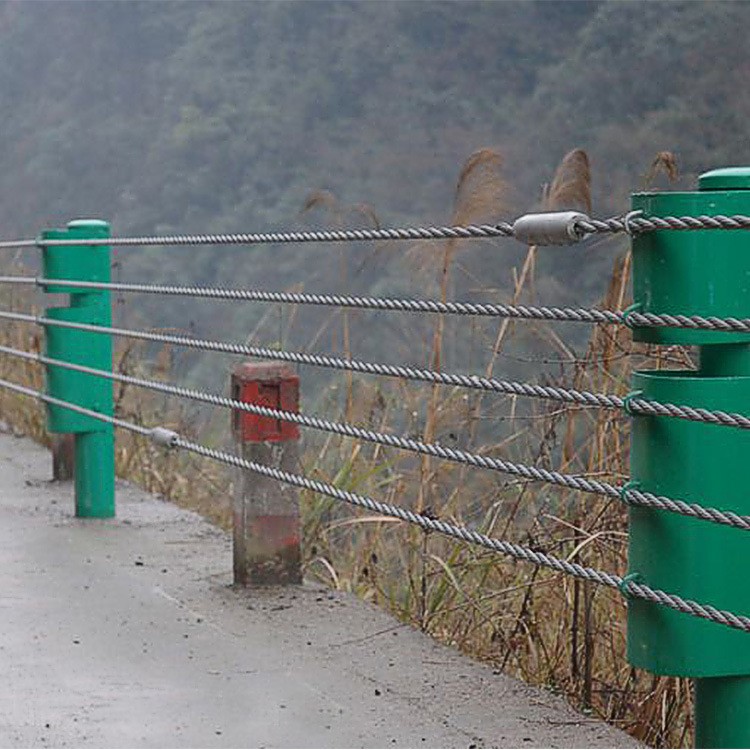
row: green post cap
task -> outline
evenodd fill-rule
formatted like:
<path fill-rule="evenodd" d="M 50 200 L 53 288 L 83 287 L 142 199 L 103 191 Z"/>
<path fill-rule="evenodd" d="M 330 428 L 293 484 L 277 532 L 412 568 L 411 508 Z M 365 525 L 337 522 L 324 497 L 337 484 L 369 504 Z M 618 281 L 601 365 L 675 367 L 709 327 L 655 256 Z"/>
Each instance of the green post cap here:
<path fill-rule="evenodd" d="M 699 190 L 703 191 L 720 190 L 746 190 L 750 189 L 750 167 L 732 167 L 712 170 L 701 175 L 698 180 Z"/>
<path fill-rule="evenodd" d="M 105 221 L 97 219 L 78 219 L 68 222 L 67 226 L 69 229 L 86 227 L 84 228 L 109 228 L 109 223 Z"/>

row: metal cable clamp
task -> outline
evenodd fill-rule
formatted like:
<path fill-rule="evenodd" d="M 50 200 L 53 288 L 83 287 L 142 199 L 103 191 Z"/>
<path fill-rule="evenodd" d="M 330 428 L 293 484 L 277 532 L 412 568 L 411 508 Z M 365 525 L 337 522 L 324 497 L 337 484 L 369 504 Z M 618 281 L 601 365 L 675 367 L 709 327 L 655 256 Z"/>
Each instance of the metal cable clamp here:
<path fill-rule="evenodd" d="M 155 427 L 150 430 L 149 435 L 150 438 L 155 444 L 169 448 L 174 448 L 179 440 L 179 435 L 174 431 L 161 427 Z"/>
<path fill-rule="evenodd" d="M 529 214 L 519 217 L 513 224 L 513 232 L 516 239 L 524 244 L 542 246 L 575 244 L 586 236 L 586 232 L 579 224 L 583 221 L 590 221 L 589 217 L 582 213 L 569 211 L 567 212 L 552 212 Z"/>

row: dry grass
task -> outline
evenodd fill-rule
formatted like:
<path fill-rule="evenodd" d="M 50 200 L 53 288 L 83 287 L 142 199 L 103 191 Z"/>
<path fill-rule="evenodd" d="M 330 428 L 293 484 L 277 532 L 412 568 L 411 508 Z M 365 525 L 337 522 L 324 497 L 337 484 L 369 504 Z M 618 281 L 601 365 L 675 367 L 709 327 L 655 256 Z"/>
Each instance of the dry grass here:
<path fill-rule="evenodd" d="M 231 518 L 231 478 L 219 467 L 188 455 L 169 452 L 154 446 L 149 440 L 124 430 L 117 430 L 116 469 L 118 476 L 137 483 L 145 489 L 201 513 L 227 528 Z M 148 391 L 137 391 L 128 385 L 115 383 L 115 416 L 143 424 L 167 426 L 187 435 L 199 436 L 194 420 L 180 403 Z M 46 416 L 43 404 L 0 388 L 0 417 L 19 434 L 25 435 L 49 447 L 52 441 L 46 430 Z M 152 367 L 145 366 L 145 347 L 128 342 L 115 350 L 115 370 L 127 374 L 144 375 L 156 379 L 167 379 L 171 373 L 171 351 L 166 348 L 156 353 Z M 43 369 L 36 363 L 4 355 L 0 360 L 0 377 L 44 391 Z M 8 321 L 2 324 L 0 343 L 21 350 L 37 352 L 41 351 L 41 338 L 37 329 L 26 324 Z M 39 313 L 37 294 L 28 288 L 3 285 L 0 289 L 0 309 Z M 13 262 L 3 270 L 9 274 L 29 275 L 29 270 Z"/>
<path fill-rule="evenodd" d="M 618 726 L 651 746 L 683 746 L 692 740 L 692 697 L 688 680 L 656 677 L 630 667 L 625 660 L 625 604 L 618 593 L 542 570 L 381 517 L 349 509 L 329 499 L 302 492 L 306 575 L 381 605 L 440 640 L 531 683 L 550 687 L 579 707 Z M 520 481 L 353 440 L 321 435 L 309 440 L 303 461 L 305 473 L 340 487 L 384 499 L 561 557 L 622 575 L 626 571 L 627 512 L 613 500 Z M 629 421 L 611 412 L 467 393 L 459 389 L 348 377 L 338 408 L 343 417 L 373 429 L 411 434 L 555 470 L 620 482 L 628 473 Z M 202 459 L 163 451 L 135 436 L 118 433 L 117 474 L 228 526 L 230 522 L 231 474 Z M 628 331 L 614 326 L 596 326 L 584 352 L 577 357 L 550 325 L 533 324 L 534 335 L 551 347 L 560 360 L 556 375 L 546 375 L 547 382 L 580 389 L 624 394 L 633 367 L 690 366 L 689 353 L 679 348 L 660 350 L 634 345 Z M 473 155 L 460 172 L 453 221 L 482 221 L 501 204 L 508 191 L 499 154 L 486 148 Z M 200 426 L 172 400 L 120 386 L 116 388 L 117 415 L 146 424 L 161 424 L 210 442 L 212 434 L 228 436 L 228 414 L 224 432 L 217 424 Z M 585 152 L 576 149 L 566 156 L 544 194 L 545 206 L 590 209 L 591 172 Z M 0 391 L 0 416 L 36 439 L 46 441 L 42 408 Z M 420 265 L 427 286 L 448 299 L 460 243 L 450 243 L 426 256 L 443 262 Z M 483 370 L 489 376 L 514 342 L 517 329 L 507 320 L 475 337 L 475 346 L 485 350 Z M 120 370 L 169 379 L 171 368 L 169 350 L 160 351 L 146 368 L 146 350 L 130 346 L 116 352 Z M 501 301 L 526 302 L 533 298 L 535 248 L 531 248 L 510 277 L 510 291 Z M 625 251 L 614 266 L 601 306 L 620 310 L 628 304 L 629 255 Z M 39 368 L 3 356 L 1 376 L 42 387 Z M 440 369 L 445 345 L 445 320 L 438 315 L 423 359 Z M 2 342 L 25 349 L 39 349 L 39 340 L 23 326 L 3 325 Z M 344 213 L 333 195 L 312 194 L 306 208 Z M 32 297 L 3 289 L 2 307 L 30 309 Z M 654 169 L 669 169 L 668 160 L 656 158 Z M 341 345 L 348 352 L 346 330 Z"/>
<path fill-rule="evenodd" d="M 581 149 L 575 149 L 566 154 L 558 167 L 551 183 L 545 186 L 543 192 L 543 201 L 545 208 L 552 210 L 571 209 L 591 213 L 591 173 L 588 155 Z"/>

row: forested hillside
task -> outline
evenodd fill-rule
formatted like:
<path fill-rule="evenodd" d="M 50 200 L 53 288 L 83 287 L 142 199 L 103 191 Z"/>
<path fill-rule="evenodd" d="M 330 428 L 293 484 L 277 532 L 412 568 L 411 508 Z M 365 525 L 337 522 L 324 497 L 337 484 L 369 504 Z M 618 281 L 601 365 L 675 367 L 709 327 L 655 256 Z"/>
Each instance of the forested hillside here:
<path fill-rule="evenodd" d="M 190 2 L 10 2 L 0 3 L 0 235 L 25 236 L 80 215 L 108 218 L 117 234 L 256 230 L 316 225 L 450 222 L 457 176 L 464 160 L 479 147 L 495 147 L 502 156 L 503 199 L 477 219 L 508 217 L 538 205 L 543 186 L 566 151 L 582 146 L 591 158 L 594 214 L 626 211 L 629 191 L 639 188 L 656 151 L 675 152 L 685 187 L 704 169 L 749 161 L 746 126 L 750 113 L 748 27 L 750 8 L 746 3 L 686 2 L 612 3 L 586 2 Z M 415 275 L 400 253 L 360 248 L 343 264 L 337 248 L 307 247 L 278 249 L 129 250 L 118 254 L 122 278 L 215 282 L 261 286 L 427 293 L 436 279 L 423 269 Z M 537 272 L 553 300 L 592 302 L 600 293 L 615 250 L 582 249 L 542 256 Z M 500 300 L 510 284 L 510 268 L 523 250 L 506 241 L 474 251 L 453 291 L 464 296 L 477 293 L 476 278 Z M 185 304 L 160 305 L 160 321 L 184 327 L 194 317 L 200 330 L 250 331 L 260 315 L 226 307 L 201 315 Z M 315 190 L 310 211 L 301 211 Z M 156 301 L 138 309 L 154 312 Z"/>

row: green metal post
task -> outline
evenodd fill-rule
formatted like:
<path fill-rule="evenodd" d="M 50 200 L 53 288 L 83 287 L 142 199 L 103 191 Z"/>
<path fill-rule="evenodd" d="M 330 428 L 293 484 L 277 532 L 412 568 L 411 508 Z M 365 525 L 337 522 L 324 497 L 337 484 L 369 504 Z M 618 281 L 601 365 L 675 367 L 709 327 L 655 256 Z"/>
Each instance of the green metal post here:
<path fill-rule="evenodd" d="M 106 518 L 115 515 L 114 468 L 114 430 L 112 425 L 56 406 L 48 405 L 48 427 L 51 432 L 75 433 L 75 507 L 77 517 Z M 45 278 L 107 282 L 111 280 L 110 246 L 45 246 L 45 240 L 58 239 L 70 240 L 108 238 L 110 229 L 106 222 L 95 220 L 77 220 L 69 223 L 65 230 L 48 230 L 42 233 L 43 267 Z M 110 336 L 79 330 L 47 326 L 46 331 L 46 350 L 49 357 L 108 371 L 112 370 L 112 345 Z M 114 411 L 112 382 L 102 378 L 48 365 L 47 370 L 47 392 L 57 398 L 112 417 Z M 83 290 L 60 284 L 46 285 L 45 291 L 51 293 L 66 293 L 70 295 L 70 306 L 49 308 L 46 312 L 47 317 L 63 321 L 111 326 L 111 301 L 109 291 Z"/>
<path fill-rule="evenodd" d="M 632 665 L 660 674 L 695 678 L 696 694 L 695 721 L 697 747 L 750 747 L 750 634 L 640 600 L 632 600 L 628 608 L 628 657 Z M 633 286 L 635 303 L 645 312 L 747 318 L 750 299 L 750 243 L 746 232 L 715 230 L 649 232 L 636 237 L 633 243 Z M 750 577 L 746 573 L 750 552 L 749 532 L 653 509 L 633 507 L 630 511 L 630 570 L 650 586 L 744 615 L 750 614 Z M 750 495 L 746 481 L 750 447 L 750 431 L 670 418 L 638 415 L 632 420 L 631 475 L 643 490 L 746 515 L 750 513 Z M 701 366 L 695 371 L 651 371 L 634 373 L 634 389 L 658 401 L 750 414 L 750 338 L 749 334 L 665 328 L 634 328 L 634 340 L 670 345 L 681 344 L 698 346 Z M 700 177 L 698 192 L 638 194 L 633 197 L 633 208 L 642 210 L 645 217 L 750 214 L 750 168 L 715 170 Z"/>

